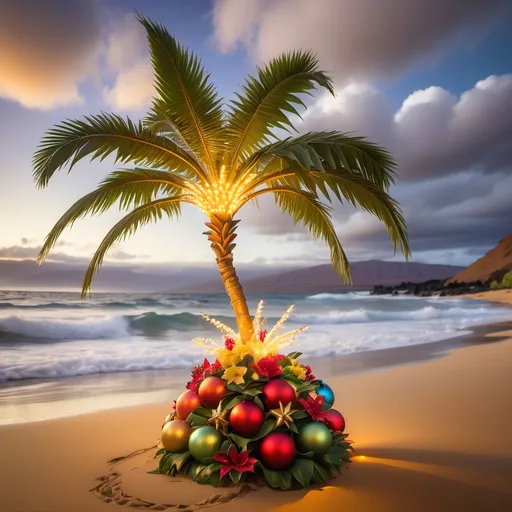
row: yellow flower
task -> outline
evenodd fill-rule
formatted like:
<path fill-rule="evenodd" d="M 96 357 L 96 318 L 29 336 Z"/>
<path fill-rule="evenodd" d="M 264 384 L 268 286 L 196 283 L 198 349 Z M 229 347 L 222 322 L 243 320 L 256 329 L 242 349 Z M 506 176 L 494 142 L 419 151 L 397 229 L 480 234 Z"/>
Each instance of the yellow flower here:
<path fill-rule="evenodd" d="M 244 383 L 244 376 L 247 371 L 247 367 L 240 367 L 233 365 L 224 371 L 224 373 L 222 376 L 223 379 L 228 381 L 228 384 L 232 383 L 239 384 L 239 385 Z"/>
<path fill-rule="evenodd" d="M 227 349 L 223 348 L 217 352 L 217 358 L 223 368 L 225 369 L 235 364 L 239 361 L 239 356 L 231 351 Z"/>
<path fill-rule="evenodd" d="M 305 380 L 306 376 L 306 372 L 305 372 L 304 368 L 295 366 L 293 367 L 292 368 L 292 372 L 297 378 L 301 380 Z"/>
<path fill-rule="evenodd" d="M 252 355 L 252 348 L 253 350 L 252 344 L 249 343 L 245 344 L 240 343 L 235 345 L 232 350 L 232 353 L 237 356 L 241 359 L 247 355 Z"/>

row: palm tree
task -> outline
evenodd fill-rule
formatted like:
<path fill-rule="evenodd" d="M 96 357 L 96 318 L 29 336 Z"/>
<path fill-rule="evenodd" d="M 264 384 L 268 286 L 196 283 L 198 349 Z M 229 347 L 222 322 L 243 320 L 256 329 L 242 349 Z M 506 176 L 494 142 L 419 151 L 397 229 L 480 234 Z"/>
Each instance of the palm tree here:
<path fill-rule="evenodd" d="M 235 217 L 243 206 L 264 194 L 273 194 L 276 204 L 296 222 L 301 222 L 315 239 L 323 239 L 329 246 L 332 265 L 343 279 L 350 281 L 349 263 L 332 224 L 330 203 L 333 199 L 360 207 L 382 220 L 396 250 L 398 246 L 407 258 L 409 251 L 405 224 L 399 205 L 387 192 L 396 177 L 396 162 L 386 150 L 360 137 L 334 131 L 295 134 L 290 115 L 299 115 L 298 109 L 307 107 L 301 98 L 320 86 L 334 95 L 332 80 L 318 66 L 318 58 L 308 50 L 283 54 L 258 70 L 256 76 L 249 76 L 234 99 L 226 107 L 197 56 L 185 48 L 161 25 L 139 17 L 147 32 L 154 72 L 155 97 L 145 120 L 137 122 L 107 113 L 62 122 L 45 134 L 33 159 L 35 181 L 38 187 L 45 187 L 54 173 L 68 164 L 69 170 L 84 157 L 101 160 L 114 153 L 116 164 L 131 164 L 132 168 L 120 168 L 110 173 L 99 186 L 72 205 L 48 234 L 37 261 L 44 261 L 64 230 L 80 218 L 104 212 L 116 203 L 128 213 L 108 232 L 92 258 L 84 279 L 82 297 L 87 294 L 107 252 L 113 244 L 128 237 L 146 224 L 168 217 L 179 217 L 182 203 L 194 204 L 208 217 L 206 232 L 235 315 L 242 342 L 246 342 L 253 335 L 253 326 L 247 303 L 233 264 L 237 221 Z M 275 134 L 276 129 L 286 129 L 290 135 L 280 141 Z"/>

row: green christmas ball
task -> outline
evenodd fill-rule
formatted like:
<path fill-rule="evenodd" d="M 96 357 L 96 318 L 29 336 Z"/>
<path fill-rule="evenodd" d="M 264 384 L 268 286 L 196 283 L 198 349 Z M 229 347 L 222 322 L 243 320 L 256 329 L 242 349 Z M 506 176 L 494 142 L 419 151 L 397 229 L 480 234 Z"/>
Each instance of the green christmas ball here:
<path fill-rule="evenodd" d="M 222 438 L 221 434 L 214 428 L 210 426 L 203 426 L 194 431 L 191 435 L 189 441 L 189 450 L 194 459 L 199 462 L 204 458 L 213 456 L 218 450 L 221 444 Z"/>
<path fill-rule="evenodd" d="M 332 445 L 332 436 L 330 430 L 324 423 L 318 422 L 311 422 L 304 425 L 299 431 L 298 440 L 297 438 L 299 451 L 303 453 L 312 452 L 317 456 L 323 456 L 328 452 Z"/>

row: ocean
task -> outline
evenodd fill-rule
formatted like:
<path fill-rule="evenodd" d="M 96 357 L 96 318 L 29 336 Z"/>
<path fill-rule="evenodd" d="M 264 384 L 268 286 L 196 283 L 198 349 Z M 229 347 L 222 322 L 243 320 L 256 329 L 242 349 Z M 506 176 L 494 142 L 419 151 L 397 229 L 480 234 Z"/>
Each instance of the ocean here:
<path fill-rule="evenodd" d="M 0 291 L 0 382 L 13 384 L 29 379 L 53 380 L 85 375 L 189 369 L 204 357 L 202 349 L 191 343 L 191 338 L 207 336 L 221 340 L 221 334 L 200 316 L 204 313 L 235 327 L 234 317 L 227 297 L 222 294 L 140 294 L 96 293 L 86 300 L 81 300 L 78 293 L 48 292 Z M 295 305 L 294 313 L 287 324 L 288 330 L 310 324 L 309 331 L 298 336 L 293 349 L 301 351 L 308 357 L 340 355 L 427 343 L 465 334 L 472 326 L 512 319 L 510 308 L 477 301 L 448 298 L 419 298 L 403 296 L 372 296 L 367 292 L 306 295 L 276 295 L 248 298 L 253 313 L 260 298 L 265 301 L 264 316 L 268 318 L 268 325 L 273 324 L 291 304 Z"/>
<path fill-rule="evenodd" d="M 172 401 L 183 391 L 193 365 L 202 361 L 205 353 L 190 341 L 195 337 L 210 337 L 222 341 L 220 332 L 201 317 L 202 312 L 235 327 L 234 317 L 225 294 L 141 294 L 95 293 L 83 302 L 78 293 L 9 291 L 0 291 L 0 425 L 41 421 L 121 407 L 168 402 L 170 412 Z M 476 325 L 512 320 L 512 309 L 479 301 L 458 299 L 373 296 L 359 293 L 249 297 L 251 312 L 255 311 L 259 298 L 265 301 L 264 316 L 268 318 L 267 325 L 271 326 L 291 304 L 295 305 L 294 313 L 283 328 L 291 329 L 309 324 L 309 331 L 298 336 L 292 350 L 304 352 L 302 360 L 315 367 L 315 357 L 351 354 L 427 343 L 463 335 Z"/>

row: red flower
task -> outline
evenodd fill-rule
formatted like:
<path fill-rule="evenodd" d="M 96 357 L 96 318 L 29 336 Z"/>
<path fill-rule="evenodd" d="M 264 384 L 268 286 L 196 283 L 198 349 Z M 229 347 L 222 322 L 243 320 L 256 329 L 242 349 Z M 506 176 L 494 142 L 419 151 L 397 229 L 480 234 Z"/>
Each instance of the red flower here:
<path fill-rule="evenodd" d="M 316 377 L 312 374 L 312 370 L 310 366 L 306 365 L 301 366 L 304 368 L 306 374 L 305 379 L 305 381 L 312 381 L 316 379 Z"/>
<path fill-rule="evenodd" d="M 325 401 L 325 398 L 319 394 L 315 399 L 309 395 L 307 401 L 301 398 L 298 401 L 303 407 L 306 412 L 311 416 L 313 420 L 318 421 L 324 421 L 326 415 L 326 411 L 322 411 L 322 407 Z"/>
<path fill-rule="evenodd" d="M 275 377 L 283 373 L 282 368 L 273 360 L 272 356 L 268 356 L 259 360 L 258 364 L 252 364 L 251 368 L 258 373 L 258 375 L 269 378 Z"/>
<path fill-rule="evenodd" d="M 222 367 L 219 361 L 216 359 L 210 366 L 208 372 L 210 374 L 216 373 L 218 371 L 222 369 Z"/>
<path fill-rule="evenodd" d="M 233 349 L 236 343 L 235 342 L 232 338 L 228 337 L 226 337 L 224 342 L 225 344 L 225 348 L 230 351 Z"/>
<path fill-rule="evenodd" d="M 264 342 L 267 334 L 267 330 L 265 329 L 261 329 L 263 330 L 259 331 L 259 336 L 258 334 L 259 339 L 262 343 Z"/>
<path fill-rule="evenodd" d="M 213 460 L 222 463 L 223 465 L 220 469 L 220 480 L 233 469 L 239 473 L 250 472 L 254 472 L 254 465 L 258 460 L 255 458 L 249 457 L 249 452 L 245 450 L 238 453 L 234 445 L 231 445 L 226 455 L 222 454 L 213 455 Z"/>
<path fill-rule="evenodd" d="M 187 384 L 186 388 L 197 392 L 200 383 L 207 375 L 212 374 L 221 369 L 221 366 L 217 359 L 212 365 L 205 357 L 203 364 L 195 366 L 192 372 L 192 377 L 191 381 Z"/>
<path fill-rule="evenodd" d="M 187 383 L 186 388 L 186 389 L 198 392 L 198 388 L 200 383 L 201 383 L 204 378 L 202 375 L 198 375 L 200 376 L 193 376 L 192 380 Z"/>

